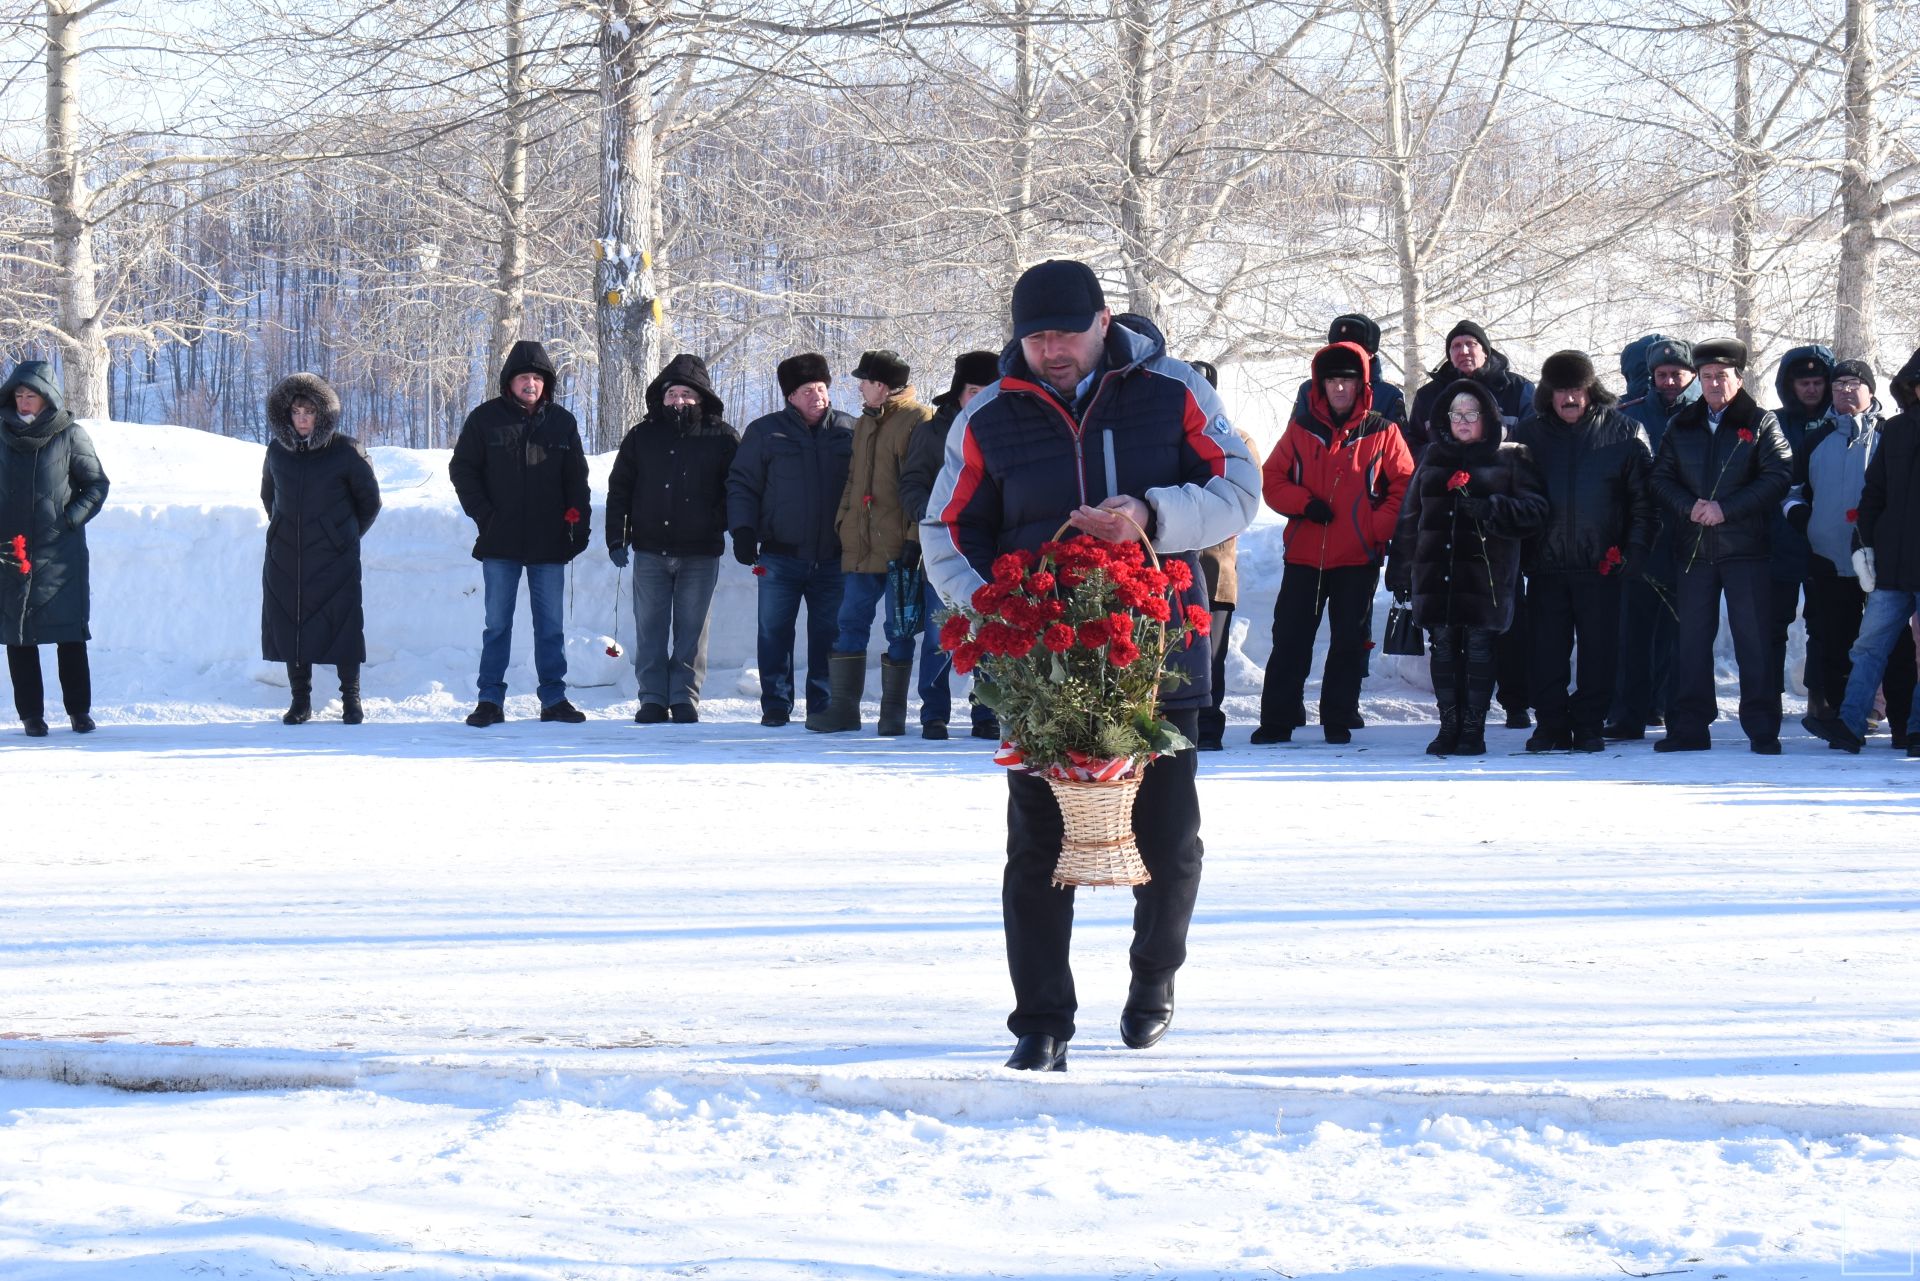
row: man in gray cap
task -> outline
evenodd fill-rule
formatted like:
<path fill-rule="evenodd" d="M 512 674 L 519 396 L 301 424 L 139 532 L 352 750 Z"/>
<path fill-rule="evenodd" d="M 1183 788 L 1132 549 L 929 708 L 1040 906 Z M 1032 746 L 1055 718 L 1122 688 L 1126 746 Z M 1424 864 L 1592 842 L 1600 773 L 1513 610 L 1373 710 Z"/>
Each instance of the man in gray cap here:
<path fill-rule="evenodd" d="M 1651 477 L 1655 496 L 1679 530 L 1674 549 L 1680 568 L 1676 598 L 1678 625 L 1666 736 L 1654 746 L 1657 752 L 1703 751 L 1711 747 L 1709 727 L 1715 708 L 1714 645 L 1723 593 L 1740 679 L 1740 723 L 1755 754 L 1778 755 L 1782 694 L 1777 680 L 1769 682 L 1768 621 L 1770 604 L 1769 523 L 1792 480 L 1792 452 L 1773 414 L 1759 407 L 1741 385 L 1749 354 L 1745 344 L 1731 338 L 1698 343 L 1693 350 L 1703 398 L 1672 417 Z"/>

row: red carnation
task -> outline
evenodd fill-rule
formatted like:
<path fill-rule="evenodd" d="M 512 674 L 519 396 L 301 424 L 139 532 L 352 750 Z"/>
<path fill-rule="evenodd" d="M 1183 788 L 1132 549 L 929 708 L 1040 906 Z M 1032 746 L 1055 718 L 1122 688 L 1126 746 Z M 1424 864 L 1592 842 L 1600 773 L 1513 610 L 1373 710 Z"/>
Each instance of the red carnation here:
<path fill-rule="evenodd" d="M 976 666 L 983 654 L 983 650 L 978 643 L 970 641 L 961 645 L 954 651 L 952 665 L 955 672 L 963 675 L 968 673 Z"/>
<path fill-rule="evenodd" d="M 1198 605 L 1187 605 L 1184 611 L 1184 617 L 1187 624 L 1193 631 L 1202 636 L 1210 634 L 1211 615 L 1208 610 Z"/>
<path fill-rule="evenodd" d="M 1108 647 L 1108 660 L 1113 667 L 1122 668 L 1129 666 L 1140 657 L 1140 650 L 1135 644 L 1128 640 L 1116 638 Z"/>
<path fill-rule="evenodd" d="M 1750 429 L 1742 427 L 1737 432 L 1737 437 L 1740 442 L 1745 443 L 1752 443 L 1755 438 L 1754 434 Z"/>
<path fill-rule="evenodd" d="M 1193 581 L 1191 569 L 1184 560 L 1172 560 L 1167 562 L 1164 567 L 1165 576 L 1174 589 L 1183 592 L 1191 587 Z"/>
<path fill-rule="evenodd" d="M 1016 629 L 1007 643 L 1005 654 L 1014 658 L 1026 658 L 1040 638 L 1037 632 Z"/>
<path fill-rule="evenodd" d="M 764 565 L 756 564 L 752 568 L 752 574 L 757 577 L 762 577 L 766 576 L 767 571 Z"/>
<path fill-rule="evenodd" d="M 939 634 L 939 643 L 943 651 L 952 652 L 958 649 L 968 638 L 970 630 L 969 620 L 963 615 L 955 614 L 948 617 L 942 625 Z"/>
<path fill-rule="evenodd" d="M 579 524 L 582 518 L 580 510 L 576 507 L 569 507 L 566 511 L 563 518 L 569 526 Z"/>
<path fill-rule="evenodd" d="M 974 610 L 985 615 L 996 614 L 1006 595 L 1005 589 L 996 583 L 989 583 L 977 588 L 969 599 Z"/>
<path fill-rule="evenodd" d="M 1077 633 L 1080 644 L 1089 649 L 1097 649 L 1109 643 L 1112 638 L 1109 621 L 1105 617 L 1081 623 L 1077 629 Z"/>
<path fill-rule="evenodd" d="M 1598 571 L 1603 577 L 1609 574 L 1624 563 L 1624 558 L 1618 545 L 1608 547 L 1598 567 Z"/>
<path fill-rule="evenodd" d="M 15 534 L 11 540 L 11 547 L 12 553 L 16 559 L 25 559 L 27 552 L 25 534 Z"/>
<path fill-rule="evenodd" d="M 1053 653 L 1064 653 L 1073 646 L 1075 639 L 1075 631 L 1069 624 L 1056 622 L 1047 628 L 1042 639 L 1044 646 Z"/>
<path fill-rule="evenodd" d="M 1859 513 L 1857 508 L 1852 508 L 1845 511 L 1845 519 L 1847 523 L 1852 524 L 1857 523 Z"/>
<path fill-rule="evenodd" d="M 1018 586 L 1024 577 L 1027 569 L 1031 563 L 1030 554 L 1020 551 L 1003 554 L 994 561 L 992 568 L 992 576 L 995 583 L 1006 587 Z"/>
<path fill-rule="evenodd" d="M 1463 489 L 1469 485 L 1471 481 L 1470 474 L 1464 470 L 1457 470 L 1449 479 L 1447 485 L 1448 491 L 1455 491 Z"/>
<path fill-rule="evenodd" d="M 618 658 L 622 656 L 622 651 L 617 642 L 608 645 L 605 651 L 608 657 Z"/>
<path fill-rule="evenodd" d="M 1109 627 L 1112 635 L 1116 640 L 1131 641 L 1135 622 L 1131 615 L 1119 612 L 1109 613 L 1108 619 Z"/>
<path fill-rule="evenodd" d="M 1054 589 L 1055 583 L 1054 575 L 1045 571 L 1040 571 L 1029 576 L 1025 583 L 1025 590 L 1031 595 L 1044 595 L 1049 593 Z"/>
<path fill-rule="evenodd" d="M 1171 612 L 1168 601 L 1164 596 L 1154 595 L 1143 600 L 1139 607 L 1141 613 L 1153 621 L 1164 623 L 1169 621 Z"/>

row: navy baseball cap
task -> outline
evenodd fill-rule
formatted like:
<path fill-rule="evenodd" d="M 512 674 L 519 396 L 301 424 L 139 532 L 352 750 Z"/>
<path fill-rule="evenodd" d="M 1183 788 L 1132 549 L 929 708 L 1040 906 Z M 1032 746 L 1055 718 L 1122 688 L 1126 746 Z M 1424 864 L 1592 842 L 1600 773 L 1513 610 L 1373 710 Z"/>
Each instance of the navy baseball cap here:
<path fill-rule="evenodd" d="M 1091 327 L 1097 314 L 1107 307 L 1103 290 L 1092 269 L 1083 263 L 1071 260 L 1047 260 L 1028 269 L 1015 284 L 1010 302 L 1014 339 L 1018 340 L 1041 331 L 1083 332 Z"/>

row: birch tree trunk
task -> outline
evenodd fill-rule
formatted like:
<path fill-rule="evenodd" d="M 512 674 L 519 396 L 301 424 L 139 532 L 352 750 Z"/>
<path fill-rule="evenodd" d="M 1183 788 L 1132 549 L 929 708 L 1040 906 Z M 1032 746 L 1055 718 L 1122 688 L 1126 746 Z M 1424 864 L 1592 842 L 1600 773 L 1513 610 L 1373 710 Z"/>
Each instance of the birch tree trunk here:
<path fill-rule="evenodd" d="M 1757 309 L 1758 276 L 1755 267 L 1755 236 L 1759 221 L 1758 188 L 1763 162 L 1757 131 L 1753 84 L 1756 34 L 1750 0 L 1734 0 L 1731 13 L 1735 45 L 1734 72 L 1732 235 L 1731 271 L 1734 300 L 1735 337 L 1749 348 L 1757 360 L 1759 353 L 1753 349 Z"/>
<path fill-rule="evenodd" d="M 76 0 L 46 0 L 46 155 L 51 237 L 57 266 L 59 338 L 63 356 L 63 385 L 67 409 L 76 417 L 99 417 L 107 415 L 109 359 L 98 301 L 97 266 L 93 251 L 92 198 L 83 172 L 77 121 L 79 92 L 75 62 L 80 50 L 80 26 L 85 14 Z"/>
<path fill-rule="evenodd" d="M 1877 73 L 1875 0 L 1845 0 L 1845 152 L 1841 177 L 1842 232 L 1836 280 L 1835 350 L 1842 359 L 1862 358 L 1872 362 L 1876 355 L 1878 314 L 1877 279 L 1884 200 L 1881 185 L 1881 139 L 1875 117 L 1874 92 Z"/>
<path fill-rule="evenodd" d="M 1410 119 L 1407 104 L 1400 17 L 1394 0 L 1380 0 L 1375 10 L 1381 26 L 1381 64 L 1386 102 L 1384 174 L 1388 185 L 1390 229 L 1398 273 L 1401 307 L 1402 376 L 1409 402 L 1417 389 L 1424 337 L 1425 281 L 1416 238 Z"/>
<path fill-rule="evenodd" d="M 610 0 L 601 31 L 601 172 L 596 281 L 597 340 L 599 364 L 599 404 L 592 436 L 595 450 L 611 450 L 644 410 L 644 389 L 658 368 L 660 307 L 651 250 L 656 225 L 654 147 L 651 97 L 642 61 L 643 47 L 657 19 L 651 6 L 627 0 Z"/>
<path fill-rule="evenodd" d="M 499 240 L 490 350 L 492 371 L 502 368 L 511 345 L 522 335 L 527 273 L 528 201 L 529 93 L 524 0 L 507 0 L 505 19 L 507 42 L 507 119 L 498 222 Z"/>
<path fill-rule="evenodd" d="M 1015 0 L 1011 15 L 1015 45 L 1013 100 L 1012 185 L 1009 218 L 1009 261 L 1003 294 L 1010 298 L 1013 284 L 1028 265 L 1034 218 L 1035 190 L 1034 134 L 1037 114 L 1032 0 Z"/>
<path fill-rule="evenodd" d="M 1126 150 L 1119 203 L 1120 224 L 1129 309 L 1158 321 L 1159 302 L 1157 250 L 1152 231 L 1158 224 L 1158 177 L 1155 173 L 1158 120 L 1158 45 L 1154 29 L 1155 4 L 1148 0 L 1127 0 L 1123 19 L 1122 46 L 1124 50 Z"/>

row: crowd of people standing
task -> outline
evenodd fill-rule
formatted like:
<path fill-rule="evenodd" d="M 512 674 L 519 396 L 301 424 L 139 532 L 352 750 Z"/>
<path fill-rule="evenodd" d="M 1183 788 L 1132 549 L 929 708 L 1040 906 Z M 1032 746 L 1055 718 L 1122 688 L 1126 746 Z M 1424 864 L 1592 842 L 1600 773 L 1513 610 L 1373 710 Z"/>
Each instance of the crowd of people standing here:
<path fill-rule="evenodd" d="M 1350 743 L 1374 649 L 1374 595 L 1381 578 L 1424 636 L 1439 723 L 1433 755 L 1481 754 L 1494 699 L 1529 751 L 1596 751 L 1664 727 L 1656 752 L 1705 750 L 1716 716 L 1713 649 L 1724 607 L 1739 671 L 1739 725 L 1755 753 L 1778 753 L 1789 625 L 1805 617 L 1807 729 L 1840 750 L 1859 751 L 1882 704 L 1893 746 L 1915 752 L 1915 594 L 1920 592 L 1915 459 L 1920 352 L 1887 382 L 1898 415 L 1885 412 L 1872 366 L 1808 344 L 1781 358 L 1768 410 L 1747 390 L 1749 354 L 1740 342 L 1646 335 L 1620 353 L 1625 399 L 1608 389 L 1586 352 L 1555 352 L 1529 380 L 1472 320 L 1448 332 L 1445 356 L 1410 399 L 1378 371 L 1379 325 L 1351 313 L 1336 318 L 1261 473 L 1265 503 L 1286 520 L 1284 564 L 1253 745 L 1288 742 L 1308 721 L 1305 691 L 1322 620 L 1329 630 L 1317 717 L 1327 742 Z M 903 735 L 916 692 L 922 737 L 946 739 L 954 701 L 937 629 L 946 606 L 923 563 L 921 539 L 956 425 L 1017 359 L 1013 345 L 958 355 L 944 391 L 922 402 L 907 361 L 891 350 L 864 351 L 853 370 L 861 413 L 833 409 L 828 357 L 799 352 L 774 370 L 783 406 L 735 430 L 701 356 L 675 355 L 646 388 L 644 417 L 624 435 L 613 463 L 601 528 L 609 560 L 630 575 L 638 724 L 697 722 L 714 592 L 726 550 L 757 577 L 761 725 L 859 731 L 875 621 L 884 633 L 877 733 Z M 486 608 L 472 726 L 501 723 L 520 580 L 526 581 L 541 721 L 584 721 L 568 698 L 561 614 L 565 566 L 590 546 L 593 518 L 586 453 L 575 418 L 555 399 L 558 372 L 541 343 L 520 341 L 505 358 L 497 394 L 468 414 L 449 471 L 474 533 Z M 346 722 L 362 720 L 359 671 L 366 658 L 359 546 L 381 508 L 367 451 L 340 430 L 340 398 L 316 375 L 294 374 L 270 391 L 261 496 L 268 518 L 262 585 L 262 656 L 288 669 L 288 725 L 311 718 L 314 666 L 335 667 Z M 47 733 L 38 645 L 54 645 L 65 708 L 76 731 L 92 730 L 85 525 L 105 501 L 108 478 L 44 362 L 23 362 L 0 388 L 0 509 L 9 535 L 0 601 L 17 712 L 30 735 Z M 1202 750 L 1224 747 L 1224 662 L 1238 592 L 1234 538 L 1197 554 L 1212 613 L 1209 696 L 1196 725 Z M 1120 313 L 1112 322 L 1164 353 L 1166 341 L 1150 318 Z M 991 710 L 966 708 L 968 733 L 998 738 Z M 1213 387 L 1211 364 L 1182 361 Z"/>

